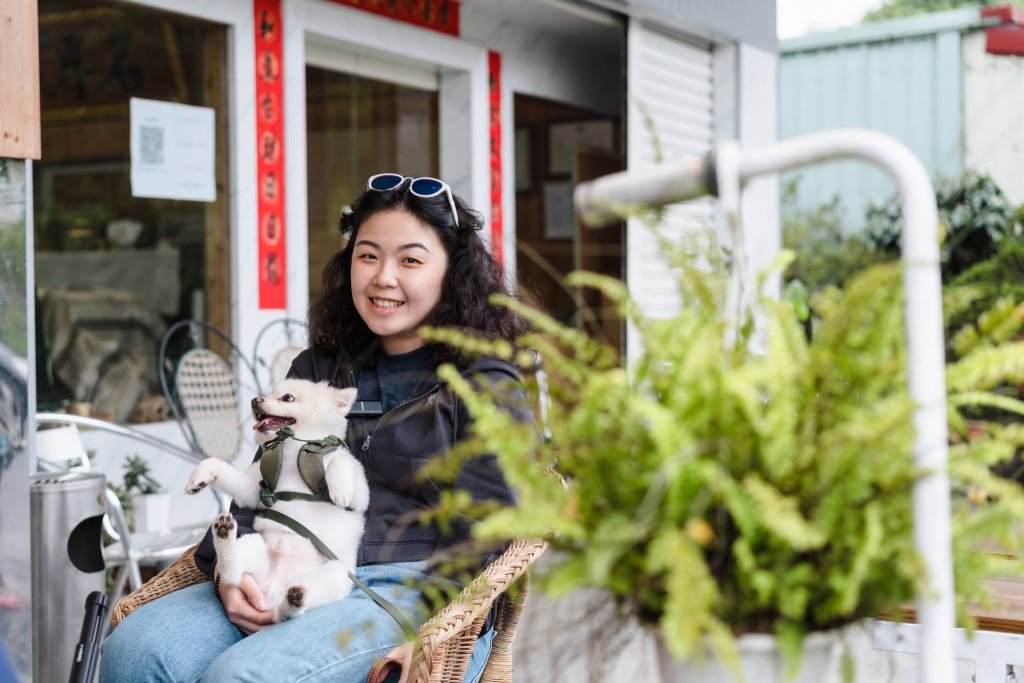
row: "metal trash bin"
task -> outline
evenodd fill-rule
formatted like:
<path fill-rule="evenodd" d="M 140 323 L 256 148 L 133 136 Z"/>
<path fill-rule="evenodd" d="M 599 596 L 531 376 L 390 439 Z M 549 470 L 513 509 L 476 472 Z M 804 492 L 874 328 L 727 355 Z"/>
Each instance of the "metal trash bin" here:
<path fill-rule="evenodd" d="M 71 669 L 74 650 L 81 632 L 84 600 L 93 591 L 105 591 L 105 576 L 102 549 L 102 521 L 105 510 L 104 498 L 105 478 L 102 474 L 89 472 L 32 474 L 30 497 L 31 523 L 33 674 L 34 683 L 66 682 Z"/>

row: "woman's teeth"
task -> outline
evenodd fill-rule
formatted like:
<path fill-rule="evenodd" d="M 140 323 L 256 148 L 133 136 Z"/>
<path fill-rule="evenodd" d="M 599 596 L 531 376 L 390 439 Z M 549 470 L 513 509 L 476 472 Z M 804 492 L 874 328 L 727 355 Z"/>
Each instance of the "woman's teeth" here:
<path fill-rule="evenodd" d="M 385 299 L 372 298 L 371 300 L 374 305 L 379 308 L 390 309 L 394 309 L 402 305 L 403 302 Z"/>

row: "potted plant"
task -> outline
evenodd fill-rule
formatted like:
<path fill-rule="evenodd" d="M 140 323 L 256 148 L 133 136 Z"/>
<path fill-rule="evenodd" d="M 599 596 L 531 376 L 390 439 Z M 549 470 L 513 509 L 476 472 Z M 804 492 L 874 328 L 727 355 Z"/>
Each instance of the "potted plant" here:
<path fill-rule="evenodd" d="M 121 486 L 110 485 L 121 502 L 132 529 L 139 532 L 159 530 L 167 527 L 169 522 L 169 495 L 152 476 L 148 462 L 140 456 L 136 454 L 128 456 L 123 466 L 124 472 Z"/>
<path fill-rule="evenodd" d="M 838 681 L 837 634 L 845 627 L 911 602 L 924 574 L 912 537 L 913 425 L 905 362 L 902 289 L 899 264 L 876 265 L 819 298 L 813 336 L 809 341 L 793 310 L 782 302 L 762 300 L 763 344 L 754 339 L 752 319 L 741 321 L 736 343 L 727 344 L 721 312 L 725 279 L 707 258 L 698 266 L 679 252 L 671 254 L 684 307 L 670 319 L 645 319 L 620 282 L 596 274 L 573 273 L 570 285 L 596 287 L 636 326 L 641 342 L 627 367 L 610 347 L 512 300 L 503 300 L 533 322 L 538 332 L 521 340 L 521 346 L 540 350 L 550 377 L 549 439 L 538 444 L 534 425 L 518 423 L 498 407 L 502 399 L 442 367 L 441 374 L 466 403 L 474 419 L 476 439 L 451 454 L 455 462 L 474 453 L 493 452 L 518 496 L 514 508 L 476 509 L 460 496 L 445 497 L 437 517 L 473 512 L 482 518 L 474 532 L 483 539 L 545 537 L 555 553 L 539 580 L 542 588 L 555 595 L 585 587 L 604 589 L 624 613 L 650 625 L 659 638 L 665 681 L 783 680 Z M 949 471 L 954 483 L 954 550 L 958 604 L 963 607 L 983 594 L 982 578 L 1006 568 L 999 557 L 974 551 L 981 538 L 1013 546 L 1012 525 L 1024 515 L 1024 497 L 1017 485 L 990 474 L 989 465 L 1024 443 L 1024 430 L 973 414 L 978 404 L 1024 415 L 1024 403 L 998 392 L 999 384 L 1024 378 L 1024 347 L 1005 332 L 1023 319 L 1004 316 L 1000 335 L 983 335 L 949 369 L 951 445 Z M 468 338 L 453 330 L 426 330 L 427 337 L 470 351 L 512 358 L 521 350 Z M 432 477 L 450 476 L 457 468 L 443 462 L 428 471 Z"/>

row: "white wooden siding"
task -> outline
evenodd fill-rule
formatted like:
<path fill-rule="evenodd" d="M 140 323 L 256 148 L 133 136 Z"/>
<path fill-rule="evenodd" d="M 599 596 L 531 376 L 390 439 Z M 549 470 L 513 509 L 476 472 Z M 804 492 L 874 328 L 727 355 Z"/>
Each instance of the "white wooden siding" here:
<path fill-rule="evenodd" d="M 628 30 L 628 83 L 627 168 L 634 169 L 656 164 L 656 136 L 665 161 L 706 154 L 712 146 L 714 125 L 711 45 L 689 41 L 632 20 Z M 653 235 L 639 220 L 629 220 L 627 227 L 627 281 L 631 294 L 649 317 L 668 317 L 677 311 L 680 304 L 675 278 L 664 263 Z M 711 225 L 712 211 L 709 199 L 670 207 L 660 228 L 666 236 L 676 242 L 684 239 L 686 234 Z M 630 329 L 627 338 L 627 349 L 631 354 L 636 348 L 635 330 Z"/>

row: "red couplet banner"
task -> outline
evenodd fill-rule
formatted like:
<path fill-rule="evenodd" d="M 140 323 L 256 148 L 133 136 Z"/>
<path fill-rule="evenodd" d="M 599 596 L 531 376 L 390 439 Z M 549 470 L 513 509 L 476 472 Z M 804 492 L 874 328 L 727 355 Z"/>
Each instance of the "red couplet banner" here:
<path fill-rule="evenodd" d="M 280 0 L 253 0 L 255 35 L 257 180 L 258 184 L 258 213 L 259 309 L 284 309 L 287 305 L 286 269 L 286 245 L 282 55 L 282 33 L 280 9 Z"/>
<path fill-rule="evenodd" d="M 503 259 L 503 224 L 502 201 L 502 132 L 501 109 L 501 54 L 495 51 L 489 51 L 488 56 L 489 78 L 489 115 L 490 166 L 491 242 L 492 253 L 500 263 Z"/>

